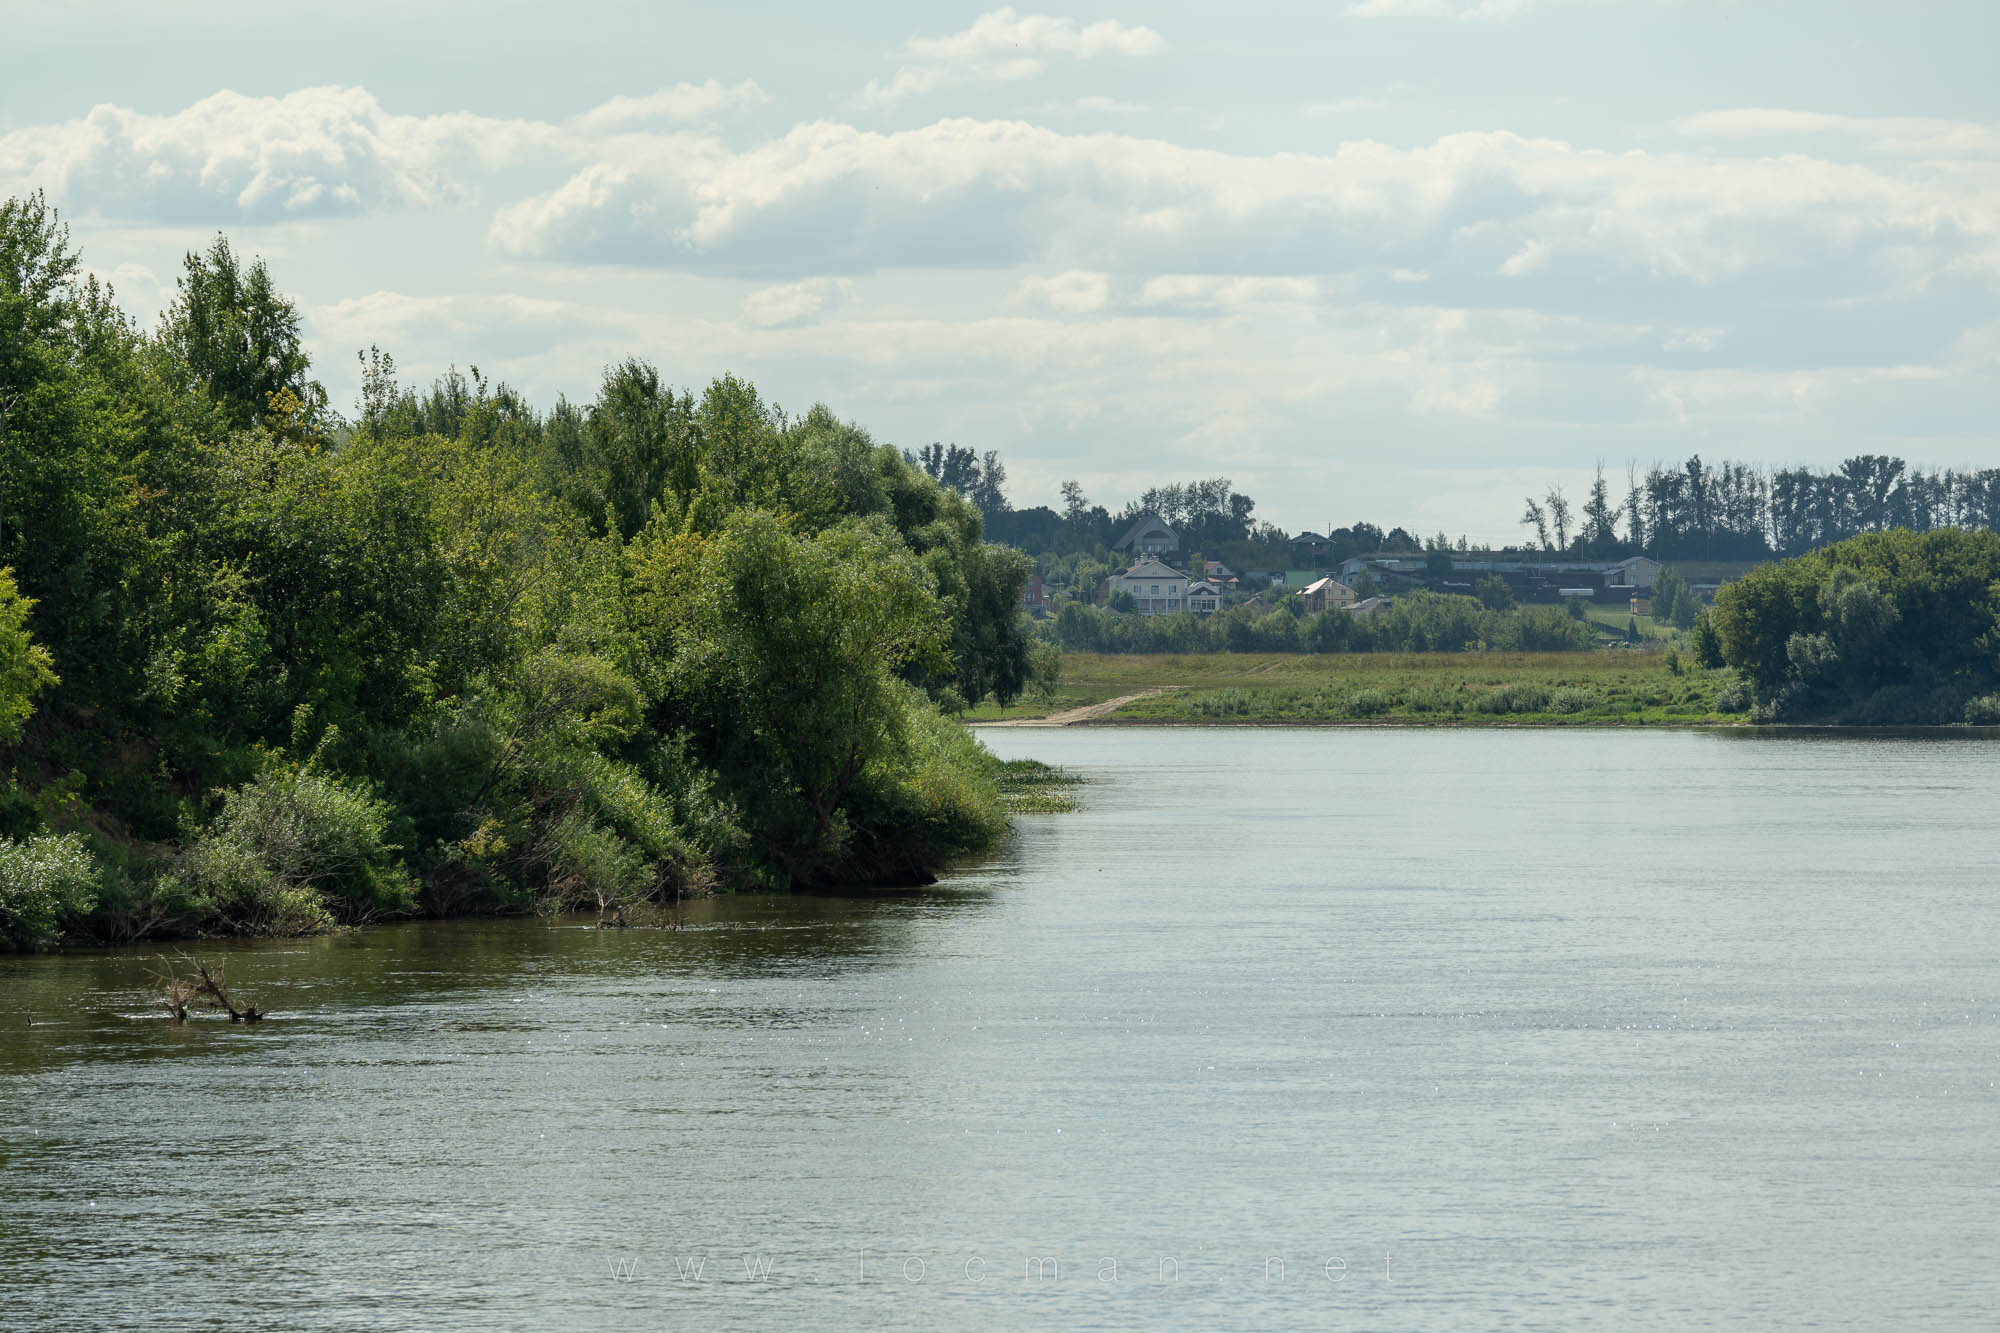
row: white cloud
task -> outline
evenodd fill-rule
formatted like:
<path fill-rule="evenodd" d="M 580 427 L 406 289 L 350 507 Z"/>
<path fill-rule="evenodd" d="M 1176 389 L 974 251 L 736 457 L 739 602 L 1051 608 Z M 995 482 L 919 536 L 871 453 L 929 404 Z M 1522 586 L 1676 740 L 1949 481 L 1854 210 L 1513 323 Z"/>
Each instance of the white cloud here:
<path fill-rule="evenodd" d="M 857 272 L 889 267 L 1031 264 L 1125 272 L 1329 273 L 1361 268 L 1431 274 L 1620 275 L 1629 282 L 1723 282 L 1750 272 L 1893 264 L 1903 275 L 1991 265 L 2000 248 L 2000 170 L 1976 160 L 1949 171 L 1788 155 L 1779 158 L 1607 151 L 1501 132 L 1458 133 L 1410 149 L 1356 140 L 1328 154 L 1240 155 L 1111 133 L 1068 134 L 1019 122 L 953 119 L 890 134 L 820 121 L 736 153 L 718 146 L 640 166 L 593 165 L 560 188 L 503 210 L 493 225 L 493 242 L 511 256 L 751 271 Z"/>
<path fill-rule="evenodd" d="M 1316 117 L 1338 117 L 1358 112 L 1380 109 L 1384 104 L 1377 99 L 1365 98 L 1344 98 L 1332 101 L 1310 103 L 1303 109 L 1306 115 Z"/>
<path fill-rule="evenodd" d="M 1612 152 L 1496 131 L 1459 133 L 1405 148 L 1359 139 L 1322 154 L 1245 155 L 1116 133 L 1068 133 L 1015 121 L 951 119 L 888 134 L 822 120 L 740 148 L 674 120 L 761 99 L 755 84 L 706 84 L 613 100 L 566 123 L 389 112 L 364 88 L 316 88 L 268 99 L 221 92 L 167 116 L 102 105 L 77 120 L 0 135 L 0 189 L 43 187 L 72 215 L 146 222 L 263 222 L 420 209 L 501 196 L 488 238 L 507 257 L 757 274 L 767 282 L 895 268 L 1014 266 L 1127 274 L 1325 275 L 1370 270 L 1395 281 L 1420 272 L 1435 282 L 1596 280 L 1721 283 L 1749 274 L 1816 274 L 1828 297 L 1951 274 L 1983 282 L 2000 275 L 2000 156 L 1986 150 L 1992 131 L 1962 122 L 1860 119 L 1762 111 L 1710 112 L 1687 123 L 1705 136 L 1825 133 L 1830 152 L 1854 142 L 1924 146 L 1921 161 L 1896 153 L 1866 162 L 1801 154 Z"/>
<path fill-rule="evenodd" d="M 2000 267 L 2000 162 L 1956 124 L 1720 112 L 1690 122 L 1686 152 L 1618 152 L 1493 130 L 1401 145 L 1355 140 L 1323 153 L 1244 154 L 1119 133 L 1069 133 L 1019 122 L 953 119 L 888 134 L 820 121 L 771 137 L 726 138 L 699 119 L 756 101 L 741 84 L 675 88 L 559 122 L 392 114 L 362 89 L 316 89 L 264 100 L 222 94 L 165 117 L 105 107 L 73 122 L 0 136 L 0 185 L 46 182 L 72 217 L 236 223 L 418 210 L 491 199 L 491 251 L 538 264 L 489 266 L 463 236 L 464 213 L 379 217 L 281 233 L 324 294 L 357 290 L 336 270 L 385 238 L 440 247 L 435 284 L 421 259 L 367 279 L 423 288 L 308 305 L 307 325 L 332 383 L 354 348 L 378 341 L 426 372 L 455 360 L 539 390 L 585 391 L 604 364 L 637 351 L 692 382 L 732 365 L 798 403 L 821 396 L 894 439 L 975 438 L 1007 450 L 1022 482 L 1086 447 L 1199 473 L 1220 462 L 1278 498 L 1319 482 L 1295 468 L 1301 439 L 1397 440 L 1397 464 L 1455 466 L 1606 451 L 1668 457 L 1687 442 L 1753 426 L 1765 456 L 1903 449 L 1916 438 L 1989 439 L 1999 339 L 1987 326 Z M 122 227 L 79 238 L 123 290 L 161 294 L 192 225 L 149 250 Z M 523 295 L 447 295 L 454 281 L 481 292 L 518 284 Z M 1408 494 L 1386 462 L 1382 495 Z"/>
<path fill-rule="evenodd" d="M 1765 426 L 1787 425 L 1835 414 L 1833 404 L 1857 391 L 1883 386 L 1932 385 L 1949 378 L 1945 369 L 1924 364 L 1780 370 L 1722 367 L 1685 371 L 1656 367 L 1637 367 L 1631 374 L 1653 403 L 1681 425 L 1710 421 L 1749 420 Z"/>
<path fill-rule="evenodd" d="M 1203 274 L 1161 274 L 1145 281 L 1136 303 L 1142 307 L 1203 311 L 1234 311 L 1249 307 L 1308 304 L 1320 299 L 1320 283 L 1312 277 L 1247 277 Z"/>
<path fill-rule="evenodd" d="M 2000 127 L 1983 123 L 1920 117 L 1865 117 L 1769 108 L 1734 108 L 1706 112 L 1682 119 L 1678 128 L 1692 136 L 1739 139 L 1758 138 L 1778 139 L 1791 143 L 1806 136 L 1837 136 L 1855 139 L 1875 151 L 1900 155 L 1961 157 L 2000 155 Z"/>
<path fill-rule="evenodd" d="M 872 79 L 859 95 L 862 104 L 885 105 L 941 88 L 972 83 L 992 84 L 1026 79 L 1042 74 L 1052 59 L 1089 60 L 1108 55 L 1145 56 L 1164 45 L 1160 34 L 1144 26 L 1128 26 L 1106 19 L 1085 26 L 1070 18 L 1019 14 L 1008 6 L 980 16 L 968 29 L 940 38 L 912 38 L 903 49 L 906 61 L 886 83 Z"/>
<path fill-rule="evenodd" d="M 1475 19 L 1505 17 L 1522 9 L 1527 0 L 1358 0 L 1348 6 L 1348 15 L 1361 18 L 1404 17 L 1454 17 Z"/>
<path fill-rule="evenodd" d="M 446 359 L 487 364 L 546 347 L 552 341 L 587 335 L 614 341 L 633 338 L 636 323 L 623 312 L 585 303 L 511 293 L 420 296 L 380 290 L 306 308 L 304 324 L 326 361 L 326 352 L 336 353 L 340 364 L 351 363 L 353 351 L 376 343 L 402 358 L 402 349 L 443 350 L 437 358 L 440 367 Z"/>
<path fill-rule="evenodd" d="M 153 324 L 178 294 L 173 279 L 163 278 L 150 266 L 127 261 L 108 268 L 94 268 L 90 270 L 98 280 L 110 286 L 120 307 L 147 325 Z"/>
<path fill-rule="evenodd" d="M 274 97 L 250 97 L 224 90 L 171 114 L 152 114 L 104 103 L 77 120 L 16 130 L 0 137 L 0 188 L 45 188 L 61 207 L 100 217 L 154 223 L 228 221 L 260 223 L 435 207 L 474 199 L 489 176 L 525 167 L 574 169 L 619 142 L 634 160 L 700 151 L 701 136 L 652 132 L 639 143 L 611 137 L 622 128 L 697 115 L 763 97 L 752 83 L 732 87 L 683 85 L 643 98 L 617 98 L 565 125 L 454 112 L 419 117 L 388 112 L 365 87 L 317 87 Z"/>
<path fill-rule="evenodd" d="M 1104 310 L 1110 301 L 1110 282 L 1104 273 L 1070 271 L 1052 276 L 1033 277 L 1024 281 L 1016 291 L 1015 299 L 1018 305 L 1062 314 L 1088 314 Z"/>
<path fill-rule="evenodd" d="M 1712 352 L 1724 339 L 1726 331 L 1718 328 L 1704 328 L 1670 335 L 1661 342 L 1662 351 L 1671 352 L 1690 351 L 1705 353 Z"/>
<path fill-rule="evenodd" d="M 1144 104 L 1128 102 L 1101 95 L 1090 95 L 1068 100 L 1059 100 L 1042 103 L 1035 109 L 1042 113 L 1065 115 L 1090 114 L 1136 115 L 1151 111 L 1152 107 Z"/>
<path fill-rule="evenodd" d="M 800 327 L 816 321 L 849 302 L 853 295 L 853 284 L 845 278 L 814 277 L 794 282 L 764 287 L 752 293 L 744 303 L 745 318 L 753 325 L 764 328 L 785 328 Z"/>
<path fill-rule="evenodd" d="M 1530 275 L 1546 267 L 1552 253 L 1551 244 L 1540 240 L 1530 240 L 1506 260 L 1497 271 L 1504 277 L 1520 277 Z"/>
<path fill-rule="evenodd" d="M 358 213 L 374 209 L 434 205 L 462 195 L 466 189 L 448 159 L 503 152 L 519 137 L 505 123 L 464 115 L 423 118 L 390 115 L 364 88 L 311 88 L 275 99 L 221 91 L 171 115 L 150 115 L 106 104 L 67 124 L 18 130 L 0 138 L 0 178 L 43 186 L 62 203 L 115 216 L 176 220 L 208 217 L 222 211 L 260 220 Z"/>
<path fill-rule="evenodd" d="M 1563 3 L 1633 4 L 1661 4 L 1671 0 L 1355 0 L 1345 10 L 1349 16 L 1366 19 L 1383 18 L 1437 17 L 1477 21 L 1509 18 L 1528 9 Z"/>
<path fill-rule="evenodd" d="M 588 132 L 614 131 L 657 122 L 699 122 L 726 111 L 754 108 L 770 101 L 766 93 L 753 81 L 745 80 L 730 86 L 711 79 L 701 85 L 682 83 L 642 96 L 617 96 L 577 117 L 575 125 Z"/>

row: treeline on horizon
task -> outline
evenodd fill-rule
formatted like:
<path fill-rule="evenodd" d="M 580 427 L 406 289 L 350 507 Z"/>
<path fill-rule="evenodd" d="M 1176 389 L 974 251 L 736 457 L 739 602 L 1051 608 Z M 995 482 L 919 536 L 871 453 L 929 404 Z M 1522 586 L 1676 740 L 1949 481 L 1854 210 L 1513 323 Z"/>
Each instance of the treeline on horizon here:
<path fill-rule="evenodd" d="M 2000 531 L 2000 468 L 1965 470 L 1915 468 L 1893 455 L 1859 455 L 1825 471 L 1801 466 L 1772 469 L 1744 462 L 1705 463 L 1698 454 L 1680 464 L 1628 469 L 1622 494 L 1600 466 L 1587 493 L 1574 498 L 1557 485 L 1523 503 L 1520 552 L 1602 561 L 1643 554 L 1659 560 L 1751 561 L 1797 555 L 1865 533 L 1900 529 L 1921 532 L 1949 528 Z M 1244 568 L 1289 568 L 1291 532 L 1255 518 L 1256 503 L 1223 476 L 1151 487 L 1115 512 L 1089 500 L 1077 482 L 1064 482 L 1061 507 L 1011 508 L 1005 494 L 1006 468 L 997 452 L 934 444 L 908 455 L 932 476 L 982 508 L 989 536 L 1043 557 L 1107 551 L 1132 521 L 1150 510 L 1181 532 L 1184 548 Z M 1363 521 L 1314 531 L 1328 543 L 1319 563 L 1332 565 L 1355 555 L 1466 551 L 1471 543 Z"/>
<path fill-rule="evenodd" d="M 823 407 L 788 417 L 730 375 L 693 394 L 634 359 L 608 369 L 592 401 L 537 410 L 505 386 L 453 373 L 422 394 L 398 382 L 390 356 L 370 350 L 357 419 L 342 422 L 311 375 L 295 312 L 261 263 L 240 263 L 224 238 L 186 260 L 176 301 L 148 335 L 81 269 L 61 221 L 40 195 L 0 202 L 0 567 L 0 730 L 10 774 L 0 801 L 0 947 L 199 933 L 298 933 L 389 916 L 593 907 L 618 919 L 630 905 L 725 887 L 920 881 L 947 858 L 988 845 L 1003 827 L 991 758 L 947 715 L 988 697 L 1007 702 L 1054 666 L 1021 611 L 1027 557 L 984 541 L 976 507 Z"/>

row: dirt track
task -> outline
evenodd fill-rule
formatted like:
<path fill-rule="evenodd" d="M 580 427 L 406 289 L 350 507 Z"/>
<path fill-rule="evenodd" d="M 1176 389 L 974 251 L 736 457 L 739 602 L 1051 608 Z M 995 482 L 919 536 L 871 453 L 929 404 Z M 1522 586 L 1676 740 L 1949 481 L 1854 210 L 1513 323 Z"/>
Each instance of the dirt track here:
<path fill-rule="evenodd" d="M 1036 718 L 1012 719 L 972 724 L 983 727 L 1056 727 L 1073 725 L 1102 717 L 1131 702 L 1171 691 L 1181 687 L 1170 686 L 1155 688 Z"/>

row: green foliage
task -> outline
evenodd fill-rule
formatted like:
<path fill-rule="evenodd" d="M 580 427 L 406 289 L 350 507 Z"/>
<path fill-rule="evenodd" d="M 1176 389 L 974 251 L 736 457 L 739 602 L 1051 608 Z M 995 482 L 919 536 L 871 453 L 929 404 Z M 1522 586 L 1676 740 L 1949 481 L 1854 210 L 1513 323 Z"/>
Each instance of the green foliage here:
<path fill-rule="evenodd" d="M 852 831 L 843 811 L 847 796 L 871 765 L 901 750 L 910 713 L 896 673 L 944 659 L 948 632 L 929 571 L 881 520 L 846 524 L 802 539 L 773 516 L 748 510 L 731 516 L 719 534 L 691 549 L 684 543 L 667 547 L 654 561 L 687 560 L 689 595 L 662 614 L 678 615 L 669 698 L 688 721 L 698 749 L 722 758 L 732 793 L 752 812 L 767 849 L 793 881 L 814 881 L 838 864 Z"/>
<path fill-rule="evenodd" d="M 48 651 L 32 641 L 26 623 L 35 602 L 20 595 L 11 570 L 0 569 L 0 742 L 10 743 L 19 739 L 23 723 L 31 715 L 34 696 L 57 683 Z"/>
<path fill-rule="evenodd" d="M 1492 714 L 1525 714 L 1549 711 L 1553 692 L 1545 686 L 1523 683 L 1510 683 L 1482 693 L 1472 700 L 1471 707 L 1476 712 Z"/>
<path fill-rule="evenodd" d="M 1693 628 L 1700 608 L 1699 598 L 1676 570 L 1669 566 L 1663 566 L 1657 573 L 1652 594 L 1652 615 L 1656 621 L 1684 630 Z"/>
<path fill-rule="evenodd" d="M 1486 574 L 1474 584 L 1474 594 L 1483 606 L 1492 611 L 1503 611 L 1511 609 L 1515 604 L 1514 594 L 1505 580 L 1493 574 Z"/>
<path fill-rule="evenodd" d="M 1558 715 L 1571 715 L 1593 711 L 1600 706 L 1600 698 L 1591 690 L 1575 687 L 1560 687 L 1550 692 L 1545 711 Z"/>
<path fill-rule="evenodd" d="M 58 817 L 90 827 L 110 859 L 96 908 L 74 933 L 114 941 L 173 931 L 297 932 L 404 911 L 512 910 L 668 896 L 737 884 L 807 884 L 884 872 L 902 878 L 995 836 L 998 804 L 985 757 L 938 713 L 1055 687 L 1058 651 L 1031 636 L 1021 604 L 1031 562 L 984 540 L 980 508 L 823 406 L 789 417 L 733 375 L 689 392 L 635 358 L 610 367 L 591 401 L 538 412 L 507 386 L 452 369 L 425 393 L 398 384 L 394 358 L 374 347 L 361 357 L 363 397 L 351 432 L 328 410 L 299 338 L 300 318 L 261 261 L 244 264 L 223 238 L 186 261 L 177 300 L 149 339 L 84 274 L 55 212 L 38 196 L 0 202 L 0 567 L 0 715 L 17 778 L 5 799 L 6 827 L 27 831 Z M 978 471 L 994 505 L 1003 470 L 990 458 Z"/>
<path fill-rule="evenodd" d="M 2000 726 L 2000 694 L 1987 694 L 1968 700 L 1963 711 L 1963 718 L 1968 724 L 1980 726 Z"/>
<path fill-rule="evenodd" d="M 228 428 L 240 430 L 261 424 L 284 436 L 315 435 L 327 425 L 325 390 L 306 375 L 310 362 L 301 342 L 298 310 L 276 290 L 262 259 L 245 267 L 238 262 L 226 237 L 219 234 L 205 254 L 187 253 L 176 299 L 163 316 L 159 338 L 176 366 L 214 402 Z"/>
<path fill-rule="evenodd" d="M 188 845 L 178 872 L 211 919 L 235 930 L 263 934 L 305 934 L 335 923 L 351 924 L 409 910 L 414 901 L 413 883 L 388 838 L 391 809 L 357 784 L 309 770 L 270 770 L 224 795 L 219 813 Z"/>
<path fill-rule="evenodd" d="M 1724 666 L 1721 641 L 1708 610 L 1704 609 L 1696 615 L 1693 622 L 1692 649 L 1697 665 L 1705 669 L 1715 669 Z"/>
<path fill-rule="evenodd" d="M 851 842 L 841 863 L 817 877 L 827 883 L 920 883 L 931 881 L 929 869 L 960 855 L 990 847 L 1004 831 L 1005 822 L 996 765 L 970 731 L 946 718 L 919 693 L 906 685 L 901 692 L 905 712 L 902 743 L 895 752 L 877 755 L 860 778 L 851 803 Z"/>
<path fill-rule="evenodd" d="M 994 762 L 994 772 L 1004 808 L 1011 813 L 1063 813 L 1076 810 L 1078 802 L 1073 790 L 1084 780 L 1069 771 L 1037 760 L 1023 758 Z"/>
<path fill-rule="evenodd" d="M 28 951 L 54 941 L 63 931 L 79 921 L 96 906 L 100 869 L 80 835 L 74 833 L 59 835 L 42 834 L 23 840 L 0 840 L 0 946 Z"/>
<path fill-rule="evenodd" d="M 2000 685 L 2000 534 L 1942 529 L 1924 533 L 1874 532 L 1752 573 L 1724 587 L 1710 615 L 1722 660 L 1739 671 L 1756 693 L 1756 720 L 1824 719 L 1871 723 L 1940 723 L 1963 719 L 1969 702 Z"/>

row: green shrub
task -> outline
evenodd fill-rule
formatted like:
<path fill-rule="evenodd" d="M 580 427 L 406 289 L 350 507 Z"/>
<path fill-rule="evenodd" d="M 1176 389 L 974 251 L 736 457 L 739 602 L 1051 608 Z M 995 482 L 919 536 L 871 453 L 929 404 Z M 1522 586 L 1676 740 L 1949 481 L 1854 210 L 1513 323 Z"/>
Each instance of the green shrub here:
<path fill-rule="evenodd" d="M 902 692 L 907 712 L 906 733 L 900 754 L 885 754 L 869 767 L 848 805 L 851 836 L 843 861 L 821 882 L 928 882 L 928 868 L 993 846 L 1007 830 L 1000 799 L 997 765 L 972 732 L 942 716 L 919 692 L 905 688 Z"/>
<path fill-rule="evenodd" d="M 275 873 L 254 848 L 226 837 L 202 835 L 184 849 L 175 871 L 164 885 L 165 897 L 186 901 L 195 913 L 196 924 L 224 932 L 276 936 L 289 936 L 322 933 L 337 923 L 318 892 L 309 886 L 290 883 Z"/>
<path fill-rule="evenodd" d="M 1989 694 L 1971 699 L 1966 704 L 1963 711 L 1964 720 L 1969 724 L 1981 726 L 1989 726 L 2000 725 L 2000 694 Z"/>
<path fill-rule="evenodd" d="M 177 876 L 216 919 L 238 930 L 273 935 L 300 934 L 408 910 L 414 903 L 414 885 L 387 839 L 390 809 L 359 786 L 313 771 L 271 771 L 225 794 L 220 814 L 185 848 Z"/>
<path fill-rule="evenodd" d="M 1542 686 L 1523 683 L 1511 683 L 1497 687 L 1478 696 L 1472 702 L 1473 711 L 1488 714 L 1520 714 L 1547 711 L 1552 691 Z"/>
<path fill-rule="evenodd" d="M 547 857 L 546 905 L 561 911 L 589 903 L 603 907 L 637 900 L 650 894 L 655 878 L 643 853 L 615 831 L 574 810 L 556 822 L 544 834 Z"/>
<path fill-rule="evenodd" d="M 15 949 L 30 950 L 55 940 L 70 923 L 90 912 L 96 903 L 99 868 L 79 834 L 39 835 L 22 841 L 0 840 L 0 943 Z"/>
<path fill-rule="evenodd" d="M 1550 693 L 1547 705 L 1547 711 L 1554 714 L 1569 715 L 1591 711 L 1599 707 L 1601 701 L 1596 693 L 1587 689 L 1572 687 L 1560 687 Z"/>
<path fill-rule="evenodd" d="M 1360 690 L 1349 693 L 1344 700 L 1344 709 L 1349 716 L 1359 718 L 1375 717 L 1387 713 L 1391 706 L 1391 701 L 1384 692 L 1377 690 Z"/>
<path fill-rule="evenodd" d="M 1752 704 L 1751 692 L 1746 684 L 1740 681 L 1736 681 L 1724 686 L 1716 697 L 1715 706 L 1716 711 L 1727 714 L 1735 714 L 1747 712 Z"/>

